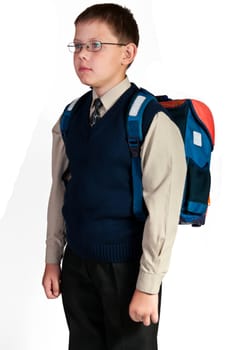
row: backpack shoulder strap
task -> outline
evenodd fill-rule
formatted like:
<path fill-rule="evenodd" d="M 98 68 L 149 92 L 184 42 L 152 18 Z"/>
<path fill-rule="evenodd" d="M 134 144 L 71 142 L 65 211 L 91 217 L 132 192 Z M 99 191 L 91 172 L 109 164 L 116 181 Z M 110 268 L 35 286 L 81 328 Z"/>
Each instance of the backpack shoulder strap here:
<path fill-rule="evenodd" d="M 142 127 L 143 117 L 143 113 L 146 107 L 151 100 L 153 100 L 157 101 L 155 96 L 146 90 L 142 88 L 139 89 L 139 90 L 133 98 L 130 107 L 127 120 L 127 126 L 128 142 L 130 150 L 132 154 L 135 158 L 138 154 L 139 149 L 140 150 L 139 144 L 143 141 L 143 136 L 144 138 Z"/>
<path fill-rule="evenodd" d="M 62 136 L 65 142 L 66 138 L 66 134 L 69 126 L 69 124 L 72 114 L 73 110 L 76 105 L 76 104 L 79 99 L 79 98 L 76 99 L 71 102 L 71 103 L 66 106 L 60 119 L 60 128 Z"/>
<path fill-rule="evenodd" d="M 145 206 L 143 201 L 142 178 L 140 151 L 141 144 L 144 138 L 142 125 L 143 119 L 143 113 L 145 109 L 149 102 L 153 100 L 157 102 L 156 97 L 146 90 L 141 88 L 140 88 L 133 98 L 130 106 L 127 121 L 127 129 L 128 143 L 129 147 L 132 157 L 132 175 L 133 197 L 133 211 L 135 216 L 140 220 L 145 220 L 146 216 Z"/>

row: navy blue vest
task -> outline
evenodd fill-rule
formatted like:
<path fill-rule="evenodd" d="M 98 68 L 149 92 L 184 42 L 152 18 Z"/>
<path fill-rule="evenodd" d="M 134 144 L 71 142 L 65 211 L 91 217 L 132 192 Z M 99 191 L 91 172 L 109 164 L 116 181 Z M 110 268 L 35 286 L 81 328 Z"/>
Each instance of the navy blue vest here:
<path fill-rule="evenodd" d="M 144 223 L 137 221 L 133 215 L 132 202 L 131 157 L 127 141 L 126 123 L 128 110 L 131 98 L 138 88 L 133 84 L 130 88 L 125 92 L 97 123 L 94 127 L 89 127 L 89 113 L 92 96 L 91 91 L 84 95 L 78 102 L 71 119 L 65 143 L 67 156 L 69 160 L 71 178 L 67 184 L 63 208 L 68 244 L 73 251 L 82 258 L 110 262 L 123 262 L 140 258 L 142 250 L 142 238 Z M 148 130 L 152 117 L 144 118 L 144 128 Z"/>

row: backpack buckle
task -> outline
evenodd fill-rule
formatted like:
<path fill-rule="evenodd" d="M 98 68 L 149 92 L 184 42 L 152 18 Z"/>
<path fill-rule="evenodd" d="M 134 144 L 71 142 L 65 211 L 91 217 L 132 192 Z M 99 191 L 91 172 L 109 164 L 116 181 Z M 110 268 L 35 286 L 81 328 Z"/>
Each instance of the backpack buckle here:
<path fill-rule="evenodd" d="M 139 138 L 135 138 L 135 137 L 133 138 L 129 138 L 128 141 L 129 148 L 133 158 L 140 157 L 140 142 Z"/>

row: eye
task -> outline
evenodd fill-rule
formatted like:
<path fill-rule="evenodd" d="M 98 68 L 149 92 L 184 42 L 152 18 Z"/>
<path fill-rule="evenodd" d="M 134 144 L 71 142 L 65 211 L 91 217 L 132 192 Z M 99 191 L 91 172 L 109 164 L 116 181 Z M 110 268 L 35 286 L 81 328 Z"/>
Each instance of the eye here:
<path fill-rule="evenodd" d="M 83 44 L 81 43 L 74 43 L 75 47 L 76 52 L 77 51 L 80 51 L 82 48 Z"/>
<path fill-rule="evenodd" d="M 100 41 L 92 41 L 90 44 L 91 50 L 93 51 L 97 51 L 101 49 L 101 45 L 102 46 Z"/>

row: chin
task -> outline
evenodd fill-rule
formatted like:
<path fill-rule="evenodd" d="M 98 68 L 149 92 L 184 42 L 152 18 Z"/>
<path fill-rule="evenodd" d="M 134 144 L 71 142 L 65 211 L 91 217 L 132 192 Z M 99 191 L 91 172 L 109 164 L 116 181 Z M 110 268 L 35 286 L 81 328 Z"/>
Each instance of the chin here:
<path fill-rule="evenodd" d="M 79 79 L 80 80 L 82 84 L 89 86 L 93 85 L 92 84 L 89 79 L 86 79 L 82 76 L 78 75 Z"/>

